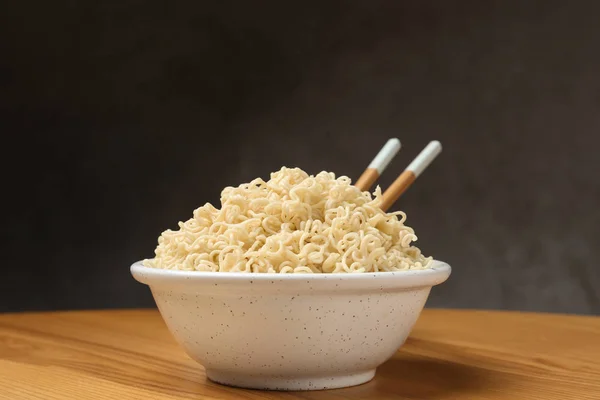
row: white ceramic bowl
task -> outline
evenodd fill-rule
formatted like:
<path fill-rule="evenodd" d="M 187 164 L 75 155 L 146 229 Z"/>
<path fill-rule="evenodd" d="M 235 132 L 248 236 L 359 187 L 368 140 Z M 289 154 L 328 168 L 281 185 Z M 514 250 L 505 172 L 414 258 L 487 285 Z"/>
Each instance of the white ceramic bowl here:
<path fill-rule="evenodd" d="M 432 286 L 445 282 L 451 271 L 449 265 L 435 260 L 433 269 L 392 272 L 346 274 L 262 274 L 176 271 L 147 268 L 139 262 L 132 265 L 131 271 L 135 279 L 149 286 L 162 316 L 172 334 L 190 356 L 205 367 L 208 379 L 224 384 L 250 388 L 280 390 L 310 390 L 345 387 L 365 383 L 373 378 L 376 368 L 390 358 L 405 341 L 422 310 Z"/>

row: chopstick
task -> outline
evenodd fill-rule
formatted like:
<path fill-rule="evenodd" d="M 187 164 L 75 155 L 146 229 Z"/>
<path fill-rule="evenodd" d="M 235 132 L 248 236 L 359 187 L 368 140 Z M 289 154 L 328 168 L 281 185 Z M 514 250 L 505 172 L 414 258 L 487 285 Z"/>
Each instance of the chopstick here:
<path fill-rule="evenodd" d="M 356 182 L 354 185 L 362 191 L 368 190 L 375 182 L 383 172 L 400 149 L 401 144 L 398 138 L 393 138 L 388 140 Z"/>
<path fill-rule="evenodd" d="M 395 203 L 398 199 L 427 167 L 443 149 L 439 141 L 431 141 L 406 168 L 382 195 L 382 200 L 380 207 L 383 211 L 387 211 L 387 209 Z"/>

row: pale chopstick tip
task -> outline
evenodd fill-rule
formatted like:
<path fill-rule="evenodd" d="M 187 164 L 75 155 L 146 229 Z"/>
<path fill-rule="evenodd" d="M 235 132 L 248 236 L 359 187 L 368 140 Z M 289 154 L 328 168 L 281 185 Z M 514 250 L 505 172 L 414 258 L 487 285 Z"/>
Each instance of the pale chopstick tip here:
<path fill-rule="evenodd" d="M 397 138 L 390 138 L 371 162 L 367 168 L 372 168 L 377 170 L 377 171 L 380 176 L 386 168 L 399 151 L 401 148 L 401 141 Z"/>
<path fill-rule="evenodd" d="M 409 166 L 405 169 L 414 173 L 417 178 L 442 151 L 442 146 L 440 142 L 436 140 L 429 143 L 409 165 Z"/>
<path fill-rule="evenodd" d="M 432 146 L 438 149 L 438 155 L 442 150 L 442 144 L 437 140 L 432 140 L 428 145 L 428 146 Z"/>
<path fill-rule="evenodd" d="M 395 151 L 398 151 L 401 147 L 401 143 L 399 139 L 397 138 L 390 138 L 386 143 L 386 145 L 393 146 L 398 149 Z"/>

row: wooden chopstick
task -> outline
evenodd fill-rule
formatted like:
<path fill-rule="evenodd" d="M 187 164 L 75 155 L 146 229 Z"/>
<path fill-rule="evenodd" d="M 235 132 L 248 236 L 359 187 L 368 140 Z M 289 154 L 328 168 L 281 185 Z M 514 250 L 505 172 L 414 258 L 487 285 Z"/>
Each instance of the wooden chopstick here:
<path fill-rule="evenodd" d="M 401 148 L 401 144 L 398 138 L 393 138 L 388 140 L 356 182 L 354 185 L 362 191 L 368 190 L 373 185 L 389 164 Z"/>
<path fill-rule="evenodd" d="M 442 147 L 440 141 L 431 141 L 406 168 L 382 195 L 382 200 L 380 207 L 383 211 L 387 211 L 398 199 L 437 156 L 442 151 Z"/>

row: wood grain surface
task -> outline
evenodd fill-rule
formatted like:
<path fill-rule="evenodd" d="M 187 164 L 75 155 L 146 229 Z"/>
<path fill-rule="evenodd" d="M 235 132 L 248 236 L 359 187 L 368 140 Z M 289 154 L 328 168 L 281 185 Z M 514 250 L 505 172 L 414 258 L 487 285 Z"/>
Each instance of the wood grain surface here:
<path fill-rule="evenodd" d="M 157 310 L 141 310 L 12 314 L 0 315 L 0 399 L 146 399 L 357 399 L 519 399 L 570 400 L 600 399 L 600 318 L 561 315 L 476 311 L 434 310 L 426 309 L 407 342 L 394 357 L 378 369 L 375 379 L 367 384 L 351 388 L 314 392 L 265 392 L 230 388 L 207 381 L 202 367 L 187 357 L 168 332 Z"/>

